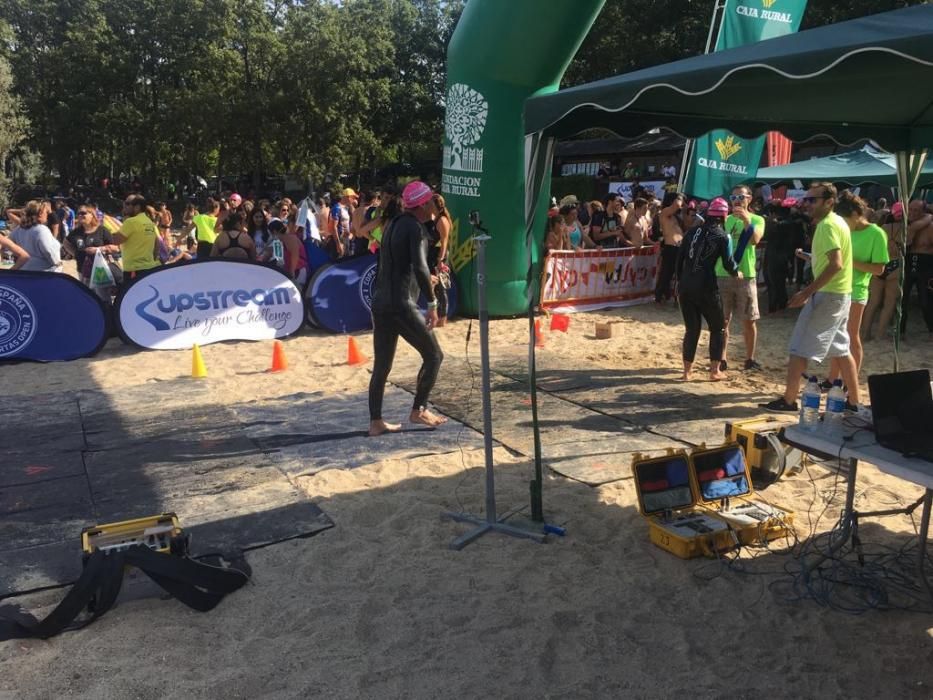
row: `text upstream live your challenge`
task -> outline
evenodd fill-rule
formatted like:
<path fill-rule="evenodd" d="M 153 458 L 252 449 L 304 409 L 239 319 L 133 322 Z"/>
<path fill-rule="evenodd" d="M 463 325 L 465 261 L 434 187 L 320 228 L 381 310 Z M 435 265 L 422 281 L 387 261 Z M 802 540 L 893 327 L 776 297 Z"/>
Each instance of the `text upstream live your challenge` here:
<path fill-rule="evenodd" d="M 208 335 L 215 329 L 233 324 L 242 325 L 253 323 L 260 323 L 277 330 L 283 329 L 292 318 L 292 311 L 269 309 L 269 305 L 286 304 L 290 303 L 289 291 L 284 289 L 273 290 L 256 290 L 252 293 L 245 290 L 170 295 L 167 305 L 160 299 L 156 307 L 163 312 L 177 311 L 182 312 L 192 309 L 201 310 L 228 308 L 228 299 L 241 308 L 213 317 L 192 318 L 183 313 L 177 313 L 171 329 L 199 328 L 203 335 Z M 248 308 L 247 304 L 259 306 L 261 308 Z"/>

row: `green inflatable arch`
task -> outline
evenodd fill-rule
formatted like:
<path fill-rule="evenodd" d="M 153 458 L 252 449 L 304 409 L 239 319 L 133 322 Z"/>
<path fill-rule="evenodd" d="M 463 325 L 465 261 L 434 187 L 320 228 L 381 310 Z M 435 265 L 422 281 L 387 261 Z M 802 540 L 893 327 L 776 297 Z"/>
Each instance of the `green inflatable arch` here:
<path fill-rule="evenodd" d="M 453 221 L 449 258 L 461 289 L 461 309 L 468 314 L 476 314 L 475 273 L 475 248 L 467 242 L 472 233 L 468 215 L 477 210 L 492 238 L 487 247 L 487 296 L 490 316 L 510 316 L 527 312 L 526 283 L 529 255 L 525 241 L 525 166 L 523 112 L 526 98 L 555 91 L 564 73 L 603 6 L 605 0 L 469 0 L 447 49 L 447 89 L 443 168 L 441 188 Z M 543 222 L 549 193 L 543 192 L 538 220 Z M 540 242 L 531 259 L 538 260 L 541 248 Z M 549 188 L 549 178 L 545 178 L 542 190 Z"/>

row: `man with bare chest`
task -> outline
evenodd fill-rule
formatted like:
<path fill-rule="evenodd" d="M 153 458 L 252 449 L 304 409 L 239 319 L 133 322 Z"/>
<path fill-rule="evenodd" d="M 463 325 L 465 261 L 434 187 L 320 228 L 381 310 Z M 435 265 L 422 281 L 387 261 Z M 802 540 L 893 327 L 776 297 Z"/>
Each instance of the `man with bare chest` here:
<path fill-rule="evenodd" d="M 933 215 L 926 211 L 925 203 L 921 200 L 913 200 L 908 207 L 908 222 L 906 266 L 903 294 L 903 311 L 901 329 L 902 335 L 906 333 L 908 304 L 913 286 L 917 287 L 921 310 L 930 339 L 933 340 Z"/>
<path fill-rule="evenodd" d="M 630 246 L 641 247 L 647 239 L 650 231 L 650 218 L 648 214 L 648 201 L 641 197 L 637 197 L 633 203 L 633 209 L 626 218 L 623 227 L 624 236 Z"/>
<path fill-rule="evenodd" d="M 659 214 L 659 222 L 663 239 L 661 244 L 659 268 L 655 291 L 655 299 L 657 303 L 662 303 L 672 298 L 672 283 L 676 267 L 678 252 L 684 234 L 678 217 L 684 205 L 684 195 L 676 192 L 669 192 L 664 195 Z"/>

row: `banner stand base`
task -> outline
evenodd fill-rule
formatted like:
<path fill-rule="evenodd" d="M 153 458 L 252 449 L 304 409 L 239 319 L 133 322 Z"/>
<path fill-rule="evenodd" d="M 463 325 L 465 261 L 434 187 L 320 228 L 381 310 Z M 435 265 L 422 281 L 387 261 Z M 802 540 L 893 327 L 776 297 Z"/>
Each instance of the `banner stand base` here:
<path fill-rule="evenodd" d="M 540 543 L 546 542 L 546 534 L 528 530 L 501 522 L 517 511 L 509 512 L 501 518 L 497 517 L 494 473 L 490 373 L 488 338 L 488 311 L 486 303 L 486 245 L 490 238 L 478 222 L 474 222 L 474 234 L 472 238 L 477 244 L 477 264 L 478 270 L 476 278 L 480 328 L 480 339 L 485 469 L 486 483 L 485 518 L 465 513 L 446 512 L 442 517 L 475 525 L 476 529 L 458 537 L 451 542 L 450 548 L 459 551 L 488 532 L 497 532 L 511 536 L 534 540 Z M 476 235 L 476 230 L 482 231 L 484 235 Z"/>
<path fill-rule="evenodd" d="M 449 512 L 441 515 L 442 518 L 477 525 L 476 529 L 470 531 L 454 539 L 449 545 L 450 549 L 458 551 L 462 549 L 485 534 L 492 532 L 497 532 L 514 537 L 530 539 L 543 544 L 546 540 L 546 534 L 528 530 L 499 521 L 490 522 L 482 517 L 461 513 Z"/>

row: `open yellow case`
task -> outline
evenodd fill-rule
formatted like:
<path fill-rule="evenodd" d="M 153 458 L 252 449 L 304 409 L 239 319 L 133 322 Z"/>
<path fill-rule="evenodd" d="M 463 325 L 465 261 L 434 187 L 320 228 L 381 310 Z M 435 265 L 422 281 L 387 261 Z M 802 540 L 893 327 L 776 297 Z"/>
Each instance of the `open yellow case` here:
<path fill-rule="evenodd" d="M 640 511 L 648 522 L 650 540 L 657 546 L 681 558 L 686 559 L 702 556 L 715 556 L 717 552 L 724 552 L 735 547 L 738 542 L 728 523 L 706 507 L 699 507 L 696 500 L 694 482 L 691 478 L 690 456 L 683 450 L 669 450 L 667 455 L 651 458 L 638 454 L 634 456 L 632 465 Z"/>
<path fill-rule="evenodd" d="M 739 542 L 744 545 L 760 544 L 788 535 L 793 529 L 793 513 L 775 506 L 755 497 L 750 471 L 742 447 L 737 443 L 728 443 L 714 448 L 698 447 L 691 452 L 688 461 L 691 481 L 697 503 L 728 523 L 738 535 Z"/>

